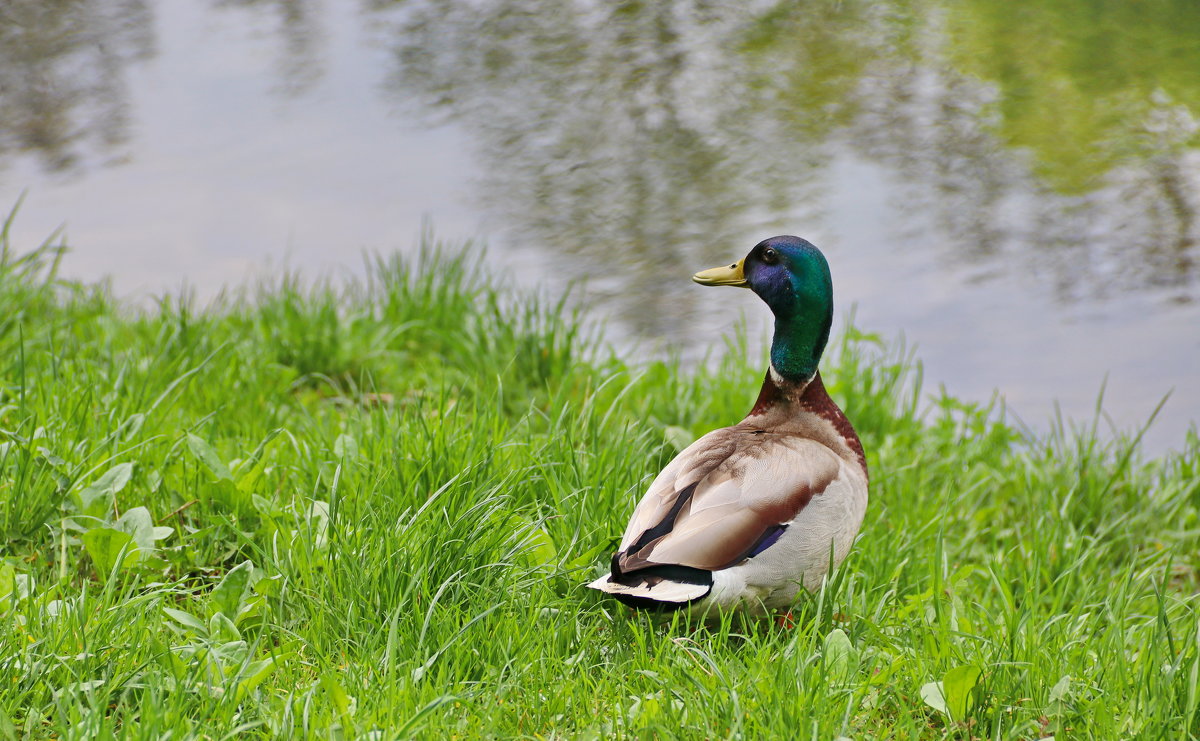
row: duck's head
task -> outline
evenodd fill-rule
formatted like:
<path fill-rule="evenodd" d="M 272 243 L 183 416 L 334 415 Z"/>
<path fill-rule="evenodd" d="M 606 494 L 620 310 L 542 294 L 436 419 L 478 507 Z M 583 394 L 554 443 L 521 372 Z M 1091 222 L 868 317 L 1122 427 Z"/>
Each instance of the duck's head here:
<path fill-rule="evenodd" d="M 756 245 L 745 258 L 735 263 L 699 272 L 692 277 L 695 282 L 711 286 L 729 285 L 748 288 L 756 293 L 771 309 L 776 319 L 771 355 L 772 365 L 781 376 L 790 380 L 804 380 L 812 377 L 827 342 L 832 320 L 832 283 L 828 264 L 822 253 L 808 241 L 794 236 L 777 236 L 763 241 Z"/>

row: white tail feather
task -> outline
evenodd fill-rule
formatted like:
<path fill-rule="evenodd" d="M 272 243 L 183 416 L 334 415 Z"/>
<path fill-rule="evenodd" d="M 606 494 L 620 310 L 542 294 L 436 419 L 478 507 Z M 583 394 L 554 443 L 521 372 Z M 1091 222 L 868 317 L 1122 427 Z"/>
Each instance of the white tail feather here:
<path fill-rule="evenodd" d="M 662 581 L 654 585 L 641 584 L 634 586 L 628 586 L 612 582 L 609 575 L 605 575 L 586 586 L 611 594 L 618 594 L 646 598 L 661 602 L 680 603 L 688 602 L 703 596 L 709 592 L 712 586 L 682 583 L 670 581 Z"/>

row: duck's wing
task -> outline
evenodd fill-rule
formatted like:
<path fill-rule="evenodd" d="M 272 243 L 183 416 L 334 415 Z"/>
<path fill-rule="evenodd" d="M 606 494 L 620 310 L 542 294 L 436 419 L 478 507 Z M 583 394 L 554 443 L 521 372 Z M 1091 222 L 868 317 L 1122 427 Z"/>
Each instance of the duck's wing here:
<path fill-rule="evenodd" d="M 635 510 L 613 563 L 613 577 L 658 565 L 676 565 L 712 571 L 727 568 L 764 549 L 799 512 L 837 478 L 842 468 L 841 461 L 828 447 L 807 438 L 726 428 L 706 435 L 680 454 L 655 480 Z"/>

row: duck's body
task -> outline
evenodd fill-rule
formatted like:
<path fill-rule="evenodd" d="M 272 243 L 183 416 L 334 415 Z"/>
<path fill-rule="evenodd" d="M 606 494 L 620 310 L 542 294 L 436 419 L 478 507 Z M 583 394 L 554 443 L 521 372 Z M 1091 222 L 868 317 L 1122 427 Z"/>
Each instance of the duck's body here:
<path fill-rule="evenodd" d="M 868 478 L 862 446 L 849 421 L 826 392 L 815 366 L 828 336 L 832 310 L 831 288 L 824 259 L 809 243 L 794 237 L 777 237 L 759 244 L 743 262 L 697 275 L 696 281 L 712 285 L 742 285 L 754 289 L 776 312 L 776 334 L 772 349 L 772 362 L 754 408 L 740 424 L 712 431 L 685 449 L 657 476 L 635 510 L 607 574 L 589 585 L 635 607 L 657 609 L 741 608 L 759 614 L 788 606 L 800 590 L 816 588 L 831 567 L 845 559 L 866 511 Z M 817 293 L 815 316 L 795 316 L 811 304 L 805 293 Z"/>

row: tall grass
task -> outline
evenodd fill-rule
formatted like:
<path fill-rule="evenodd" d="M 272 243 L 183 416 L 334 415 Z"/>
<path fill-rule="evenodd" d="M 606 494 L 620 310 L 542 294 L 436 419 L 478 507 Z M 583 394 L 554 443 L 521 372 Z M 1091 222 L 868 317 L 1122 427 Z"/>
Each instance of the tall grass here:
<path fill-rule="evenodd" d="M 755 398 L 763 363 L 733 351 L 711 369 L 623 361 L 556 301 L 501 291 L 470 252 L 430 247 L 415 257 L 373 257 L 363 282 L 309 286 L 290 276 L 204 310 L 171 296 L 147 313 L 122 308 L 101 286 L 70 284 L 56 277 L 57 244 L 17 255 L 4 231 L 0 248 L 0 636 L 0 737 L 610 737 L 1188 738 L 1200 734 L 1200 614 L 1197 610 L 1200 440 L 1190 434 L 1183 453 L 1143 462 L 1128 439 L 1105 443 L 1087 430 L 1031 440 L 1007 425 L 998 409 L 924 392 L 917 365 L 904 351 L 851 328 L 824 363 L 827 385 L 861 432 L 872 472 L 872 500 L 859 545 L 822 591 L 796 603 L 794 627 L 730 618 L 716 627 L 646 619 L 582 588 L 602 567 L 642 488 L 688 438 L 739 419 Z"/>

